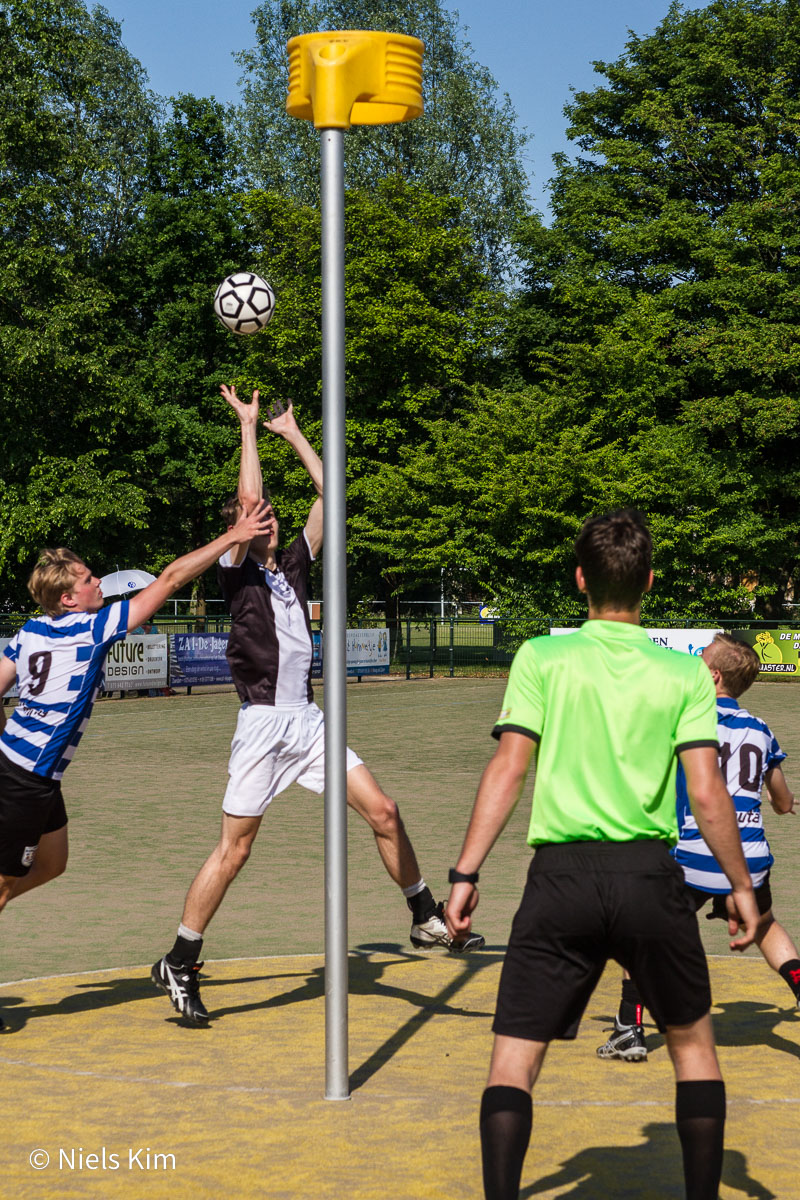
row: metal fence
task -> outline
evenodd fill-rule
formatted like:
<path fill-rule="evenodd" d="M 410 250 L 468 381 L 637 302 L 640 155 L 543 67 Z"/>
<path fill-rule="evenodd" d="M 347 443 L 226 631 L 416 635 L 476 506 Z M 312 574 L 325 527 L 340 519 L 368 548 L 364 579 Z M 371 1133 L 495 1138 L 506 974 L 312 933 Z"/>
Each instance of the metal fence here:
<path fill-rule="evenodd" d="M 473 675 L 502 676 L 507 674 L 515 652 L 524 640 L 538 634 L 546 634 L 553 625 L 580 625 L 581 620 L 546 617 L 535 623 L 504 618 L 486 621 L 464 616 L 406 616 L 392 623 L 373 615 L 349 622 L 349 628 L 389 628 L 390 673 L 404 678 Z M 217 612 L 203 615 L 157 616 L 156 623 L 159 632 L 167 635 L 179 633 L 224 633 L 230 630 L 230 615 Z M 645 622 L 648 627 L 715 628 L 800 629 L 799 621 L 749 621 L 742 618 L 685 622 L 679 618 L 655 620 L 651 618 Z M 0 614 L 0 637 L 11 638 L 27 617 L 22 614 Z M 312 621 L 312 628 L 321 629 L 322 622 Z"/>

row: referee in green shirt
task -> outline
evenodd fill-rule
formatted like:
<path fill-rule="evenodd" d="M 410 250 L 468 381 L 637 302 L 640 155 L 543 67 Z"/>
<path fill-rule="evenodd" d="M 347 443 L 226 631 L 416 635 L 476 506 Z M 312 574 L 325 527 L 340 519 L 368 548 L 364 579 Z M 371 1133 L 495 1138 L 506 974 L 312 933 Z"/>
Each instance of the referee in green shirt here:
<path fill-rule="evenodd" d="M 711 1029 L 709 977 L 695 914 L 685 894 L 682 873 L 668 853 L 677 838 L 674 774 L 680 757 L 698 826 L 731 883 L 728 911 L 732 950 L 744 950 L 754 939 L 758 915 L 731 800 L 718 767 L 716 700 L 711 676 L 701 659 L 655 646 L 639 626 L 641 598 L 652 587 L 652 541 L 642 516 L 631 509 L 587 520 L 576 541 L 576 586 L 588 597 L 589 619 L 577 633 L 532 639 L 516 653 L 495 734 L 500 743 L 481 780 L 446 911 L 451 936 L 467 933 L 478 901 L 477 872 L 518 801 L 531 761 L 538 756 L 528 842 L 536 848 L 523 897 L 513 924 L 499 988 L 490 1071 L 480 1110 L 484 1185 L 486 1200 L 516 1200 L 532 1122 L 531 1092 L 552 1038 L 574 1039 L 583 1011 L 610 957 L 629 970 L 666 1040 L 676 1076 L 676 1120 L 682 1147 L 687 1200 L 717 1200 L 723 1153 L 725 1094 Z"/>

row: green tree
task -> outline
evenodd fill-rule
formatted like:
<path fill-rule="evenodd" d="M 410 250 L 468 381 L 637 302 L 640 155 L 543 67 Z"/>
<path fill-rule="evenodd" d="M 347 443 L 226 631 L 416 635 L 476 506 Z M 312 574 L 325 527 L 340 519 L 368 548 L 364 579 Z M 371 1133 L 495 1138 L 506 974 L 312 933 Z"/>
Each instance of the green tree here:
<path fill-rule="evenodd" d="M 119 27 L 99 7 L 91 14 L 76 0 L 8 0 L 0 5 L 0 271 L 3 280 L 0 308 L 0 371 L 3 381 L 0 433 L 5 451 L 0 491 L 0 567 L 5 571 L 5 598 L 21 604 L 26 566 L 38 545 L 47 540 L 78 541 L 90 553 L 98 553 L 108 526 L 141 524 L 145 505 L 143 492 L 116 461 L 116 443 L 129 414 L 130 399 L 119 373 L 110 314 L 115 298 L 99 277 L 98 263 L 116 250 L 137 216 L 144 139 L 154 120 L 154 105 L 144 86 L 143 71 L 121 44 Z"/>
<path fill-rule="evenodd" d="M 554 224 L 549 230 L 531 218 L 525 225 L 520 251 L 526 264 L 525 290 L 510 326 L 506 363 L 510 385 L 529 384 L 560 400 L 564 425 L 585 453 L 618 447 L 603 498 L 642 504 L 661 539 L 661 593 L 684 611 L 740 612 L 747 596 L 761 613 L 780 613 L 794 574 L 800 533 L 798 487 L 800 236 L 795 218 L 800 187 L 800 7 L 795 0 L 717 0 L 698 12 L 674 4 L 652 37 L 632 37 L 617 62 L 595 64 L 607 83 L 577 96 L 566 111 L 579 152 L 574 161 L 562 156 L 553 186 Z M 591 510 L 600 494 L 590 489 L 575 497 L 574 519 Z"/>
<path fill-rule="evenodd" d="M 410 448 L 428 443 L 430 421 L 454 415 L 473 381 L 492 371 L 502 315 L 502 297 L 488 282 L 454 199 L 433 195 L 394 177 L 379 184 L 373 192 L 349 192 L 346 205 L 347 421 L 350 597 L 375 596 L 387 602 L 396 586 L 417 583 L 418 574 L 393 561 L 390 568 L 372 534 L 383 525 L 380 476 Z M 317 210 L 275 193 L 253 192 L 247 199 L 254 239 L 261 247 L 264 274 L 277 289 L 276 314 L 266 332 L 246 340 L 245 386 L 259 385 L 265 403 L 278 396 L 295 399 L 304 429 L 318 446 L 321 440 L 320 329 L 320 224 Z M 275 438 L 263 443 L 265 471 L 291 528 L 303 522 L 308 508 L 308 485 L 294 458 Z"/>
<path fill-rule="evenodd" d="M 243 102 L 236 123 L 244 149 L 246 169 L 257 186 L 289 195 L 303 203 L 316 206 L 319 199 L 319 135 L 311 123 L 289 117 L 284 109 L 288 85 L 287 40 L 298 34 L 327 29 L 373 29 L 409 34 L 424 40 L 423 90 L 426 115 L 412 122 L 377 128 L 355 127 L 348 133 L 345 168 L 347 188 L 368 190 L 393 174 L 434 194 L 462 197 L 464 215 L 493 273 L 499 278 L 509 265 L 509 237 L 526 207 L 526 176 L 522 157 L 526 139 L 507 95 L 498 98 L 496 82 L 488 71 L 474 60 L 471 46 L 463 38 L 455 16 L 438 0 L 402 0 L 388 5 L 385 0 L 264 0 L 253 13 L 257 45 L 237 56 L 245 72 Z"/>

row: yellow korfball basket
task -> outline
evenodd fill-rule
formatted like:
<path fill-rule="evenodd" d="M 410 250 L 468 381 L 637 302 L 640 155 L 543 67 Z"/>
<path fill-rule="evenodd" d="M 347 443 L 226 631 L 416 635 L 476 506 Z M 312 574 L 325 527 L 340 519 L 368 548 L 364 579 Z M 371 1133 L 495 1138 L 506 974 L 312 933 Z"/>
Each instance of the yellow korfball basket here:
<path fill-rule="evenodd" d="M 300 35 L 288 41 L 289 65 L 289 88 L 286 106 L 289 116 L 312 121 L 317 129 L 346 129 L 353 125 L 376 125 L 409 121 L 423 114 L 422 69 L 423 42 L 408 35 L 369 31 L 336 31 Z"/>

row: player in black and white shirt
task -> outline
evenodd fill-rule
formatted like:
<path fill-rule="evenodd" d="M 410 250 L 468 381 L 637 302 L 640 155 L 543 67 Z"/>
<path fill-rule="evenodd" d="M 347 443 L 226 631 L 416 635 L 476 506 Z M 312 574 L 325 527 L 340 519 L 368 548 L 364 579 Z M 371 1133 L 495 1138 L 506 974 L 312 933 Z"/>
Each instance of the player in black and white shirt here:
<path fill-rule="evenodd" d="M 307 606 L 310 568 L 322 545 L 322 462 L 298 427 L 292 409 L 278 404 L 263 425 L 289 443 L 306 469 L 317 493 L 302 533 L 283 551 L 279 546 L 279 522 L 269 502 L 266 533 L 233 548 L 219 562 L 220 582 L 233 619 L 227 659 L 242 704 L 232 745 L 220 841 L 190 886 L 174 948 L 152 968 L 152 981 L 167 992 L 176 1010 L 193 1022 L 204 1023 L 209 1018 L 199 994 L 198 975 L 203 934 L 230 885 L 247 860 L 263 816 L 273 798 L 294 782 L 320 794 L 324 789 L 324 723 L 311 688 L 312 638 Z M 383 792 L 363 762 L 347 748 L 347 802 L 372 828 L 384 867 L 405 895 L 412 913 L 411 942 L 418 947 L 442 946 L 457 952 L 481 948 L 485 939 L 473 933 L 455 943 L 447 932 L 441 904 L 437 904 L 421 876 L 416 857 L 394 801 Z M 229 527 L 241 507 L 250 508 L 264 493 L 257 444 L 259 393 L 254 391 L 251 404 L 239 400 L 234 388 L 222 387 L 222 393 L 239 418 L 243 440 L 238 493 L 222 512 Z"/>

